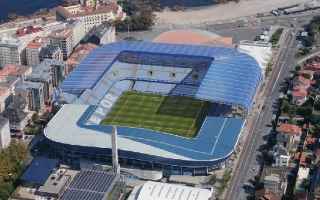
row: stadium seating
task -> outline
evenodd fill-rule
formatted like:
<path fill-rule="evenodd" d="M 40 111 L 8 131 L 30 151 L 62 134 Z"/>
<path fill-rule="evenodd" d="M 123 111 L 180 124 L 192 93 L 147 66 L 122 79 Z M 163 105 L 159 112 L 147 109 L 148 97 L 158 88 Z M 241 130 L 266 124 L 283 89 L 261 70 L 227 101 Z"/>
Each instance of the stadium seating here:
<path fill-rule="evenodd" d="M 196 94 L 198 87 L 199 86 L 186 85 L 180 84 L 176 86 L 170 93 L 170 95 L 177 96 L 194 96 Z"/>
<path fill-rule="evenodd" d="M 111 110 L 112 107 L 124 91 L 127 91 L 132 85 L 132 81 L 126 80 L 122 81 L 120 81 L 116 82 L 107 92 L 104 93 L 106 94 L 97 106 L 97 107 L 94 112 L 89 119 L 88 118 L 87 124 L 99 124 Z"/>
<path fill-rule="evenodd" d="M 160 83 L 152 82 L 140 81 L 136 81 L 134 85 L 133 90 L 139 91 L 142 92 L 148 92 L 161 94 L 165 95 L 169 93 L 175 86 L 175 84 L 170 84 Z"/>

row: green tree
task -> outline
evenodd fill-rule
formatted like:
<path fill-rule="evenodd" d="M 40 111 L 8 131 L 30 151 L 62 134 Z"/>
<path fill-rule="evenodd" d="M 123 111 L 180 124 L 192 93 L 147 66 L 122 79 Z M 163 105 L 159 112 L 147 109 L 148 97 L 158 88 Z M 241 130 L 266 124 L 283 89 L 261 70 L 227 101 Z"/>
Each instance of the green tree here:
<path fill-rule="evenodd" d="M 147 30 L 151 28 L 154 24 L 156 17 L 153 11 L 156 10 L 159 6 L 159 1 L 157 0 L 122 0 L 118 2 L 123 8 L 127 15 L 127 18 L 123 21 L 118 20 L 115 23 L 116 26 L 118 31 L 132 31 Z"/>

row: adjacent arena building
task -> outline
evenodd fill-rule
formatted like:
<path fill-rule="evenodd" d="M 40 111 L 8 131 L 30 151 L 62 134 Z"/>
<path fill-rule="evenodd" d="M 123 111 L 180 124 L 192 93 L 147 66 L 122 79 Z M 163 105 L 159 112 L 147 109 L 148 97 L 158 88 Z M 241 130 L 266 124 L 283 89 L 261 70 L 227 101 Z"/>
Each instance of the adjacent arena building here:
<path fill-rule="evenodd" d="M 118 141 L 120 164 L 130 166 L 136 166 L 148 169 L 161 169 L 171 174 L 205 174 L 209 170 L 219 167 L 233 152 L 245 123 L 245 118 L 250 109 L 257 89 L 262 78 L 262 69 L 254 58 L 233 48 L 188 44 L 175 44 L 151 42 L 117 42 L 95 49 L 67 78 L 61 87 L 65 103 L 45 128 L 45 135 L 57 155 L 67 161 L 74 162 L 81 158 L 93 159 L 103 161 L 111 161 L 111 125 L 118 125 Z M 195 135 L 184 135 L 184 128 L 190 130 L 191 126 L 195 131 Z M 132 93 L 136 94 L 127 102 L 122 95 L 128 95 Z M 207 106 L 192 107 L 200 102 Z M 178 135 L 176 130 L 180 130 Z"/>

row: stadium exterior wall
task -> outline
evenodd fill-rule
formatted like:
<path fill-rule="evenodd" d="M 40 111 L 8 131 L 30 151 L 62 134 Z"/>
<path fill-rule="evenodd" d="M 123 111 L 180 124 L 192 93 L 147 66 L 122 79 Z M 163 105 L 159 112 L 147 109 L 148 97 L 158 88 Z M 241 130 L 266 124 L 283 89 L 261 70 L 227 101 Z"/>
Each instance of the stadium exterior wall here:
<path fill-rule="evenodd" d="M 172 159 L 144 154 L 141 153 L 119 150 L 119 159 L 120 165 L 125 166 L 132 166 L 144 169 L 163 170 L 167 174 L 177 174 L 181 175 L 183 174 L 202 175 L 206 175 L 210 171 L 221 167 L 231 154 L 224 158 L 218 160 L 210 161 L 191 161 Z M 108 163 L 112 164 L 112 154 L 111 149 L 100 148 L 94 147 L 88 147 L 73 145 L 65 144 L 46 139 L 46 143 L 51 147 L 50 152 L 51 156 L 59 158 L 64 162 L 73 166 L 74 167 L 78 168 L 80 164 L 80 160 L 83 159 L 93 160 L 99 162 Z"/>

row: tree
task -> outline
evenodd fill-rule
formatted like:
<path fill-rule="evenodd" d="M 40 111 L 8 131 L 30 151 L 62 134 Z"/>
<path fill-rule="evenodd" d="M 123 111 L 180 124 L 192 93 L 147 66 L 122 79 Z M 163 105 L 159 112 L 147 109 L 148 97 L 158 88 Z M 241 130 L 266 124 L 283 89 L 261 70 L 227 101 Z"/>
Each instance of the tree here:
<path fill-rule="evenodd" d="M 147 30 L 151 28 L 154 24 L 156 17 L 153 11 L 157 9 L 159 6 L 159 1 L 147 0 L 122 0 L 118 2 L 123 8 L 127 15 L 127 18 L 123 21 L 119 20 L 115 22 L 116 27 L 118 31 L 134 31 Z"/>
<path fill-rule="evenodd" d="M 288 113 L 290 108 L 290 106 L 289 102 L 285 99 L 283 99 L 281 105 L 281 113 Z"/>
<path fill-rule="evenodd" d="M 0 152 L 0 199 L 7 199 L 14 190 L 16 181 L 22 172 L 23 171 L 24 163 L 27 157 L 27 146 L 22 143 L 13 141 L 8 148 L 1 151 Z"/>

